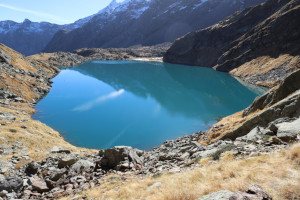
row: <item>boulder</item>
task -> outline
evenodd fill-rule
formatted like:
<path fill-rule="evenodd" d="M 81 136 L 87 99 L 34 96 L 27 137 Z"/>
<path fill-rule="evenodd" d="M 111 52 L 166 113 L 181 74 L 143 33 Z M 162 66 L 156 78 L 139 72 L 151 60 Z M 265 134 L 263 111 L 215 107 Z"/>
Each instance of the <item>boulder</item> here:
<path fill-rule="evenodd" d="M 63 157 L 59 160 L 58 165 L 59 168 L 65 168 L 63 167 L 74 165 L 72 164 L 76 163 L 77 159 L 74 155 L 67 155 Z"/>
<path fill-rule="evenodd" d="M 16 192 L 20 191 L 23 186 L 23 179 L 19 177 L 6 177 L 2 175 L 0 175 L 0 191 L 6 190 L 6 191 L 10 192 L 14 191 Z"/>
<path fill-rule="evenodd" d="M 230 191 L 226 190 L 222 190 L 224 191 L 220 191 L 206 195 L 201 197 L 202 198 L 200 198 L 196 200 L 229 200 L 229 199 L 234 193 Z"/>
<path fill-rule="evenodd" d="M 38 170 L 39 170 L 40 166 L 37 162 L 30 162 L 27 166 L 25 170 L 25 173 L 29 175 L 36 174 L 37 174 Z"/>
<path fill-rule="evenodd" d="M 67 170 L 63 168 L 64 169 L 53 168 L 55 167 L 51 168 L 50 168 L 47 174 L 49 176 L 50 180 L 55 181 L 59 180 L 63 175 L 67 173 Z"/>
<path fill-rule="evenodd" d="M 72 165 L 71 170 L 76 172 L 79 173 L 83 171 L 87 171 L 89 172 L 93 171 L 95 167 L 95 163 L 92 162 L 88 160 L 80 160 L 78 161 L 74 164 Z"/>
<path fill-rule="evenodd" d="M 116 147 L 109 149 L 108 149 L 103 152 L 101 150 L 101 154 L 99 151 L 99 154 L 103 155 L 103 157 L 101 161 L 101 166 L 104 167 L 112 169 L 119 165 L 123 161 L 129 161 L 134 163 L 135 164 L 141 164 L 144 162 L 143 161 L 142 157 L 139 157 L 137 151 L 133 149 L 131 148 L 133 147 L 123 146 L 116 146 Z"/>
<path fill-rule="evenodd" d="M 252 200 L 272 200 L 272 199 L 265 190 L 264 190 L 259 186 L 255 184 L 254 184 L 245 192 L 243 192 L 239 191 L 233 194 L 229 199 L 230 200 L 243 200 L 247 199 Z"/>
<path fill-rule="evenodd" d="M 50 190 L 45 181 L 37 177 L 33 177 L 29 179 L 33 189 L 40 193 L 47 192 Z"/>
<path fill-rule="evenodd" d="M 284 122 L 276 125 L 278 128 L 277 133 L 277 137 L 282 140 L 287 142 L 295 140 L 297 137 L 297 135 L 300 135 L 300 118 L 298 118 L 298 119 L 291 122 Z"/>
<path fill-rule="evenodd" d="M 69 154 L 72 152 L 70 150 L 66 149 L 65 149 L 61 147 L 54 146 L 51 150 L 51 153 L 64 153 Z"/>

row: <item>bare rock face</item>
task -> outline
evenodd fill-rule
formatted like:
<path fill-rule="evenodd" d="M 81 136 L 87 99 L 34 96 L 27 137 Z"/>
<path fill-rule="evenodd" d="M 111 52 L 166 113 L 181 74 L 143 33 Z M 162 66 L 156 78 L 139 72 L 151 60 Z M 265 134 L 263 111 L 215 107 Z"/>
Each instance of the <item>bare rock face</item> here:
<path fill-rule="evenodd" d="M 300 49 L 300 21 L 298 20 L 300 15 L 300 2 L 295 0 L 268 0 L 267 2 L 250 8 L 245 9 L 232 15 L 226 19 L 208 28 L 187 34 L 183 37 L 176 40 L 164 56 L 164 62 L 192 65 L 196 65 L 204 67 L 213 67 L 219 71 L 228 72 L 246 63 L 263 56 L 268 56 L 272 58 L 276 58 L 283 54 L 288 54 L 294 56 L 299 55 Z M 297 64 L 293 66 L 292 62 L 288 62 L 279 67 L 287 68 L 283 71 L 288 71 L 289 65 L 297 68 Z M 284 74 L 279 79 L 284 80 Z"/>
<path fill-rule="evenodd" d="M 132 149 L 132 147 L 124 146 L 116 146 L 116 147 L 109 149 L 108 149 L 103 152 L 100 153 L 104 155 L 101 161 L 102 168 L 103 167 L 105 167 L 110 169 L 117 168 L 129 168 L 134 165 L 138 164 L 142 164 L 143 160 L 143 158 L 138 155 L 139 151 L 135 149 Z"/>

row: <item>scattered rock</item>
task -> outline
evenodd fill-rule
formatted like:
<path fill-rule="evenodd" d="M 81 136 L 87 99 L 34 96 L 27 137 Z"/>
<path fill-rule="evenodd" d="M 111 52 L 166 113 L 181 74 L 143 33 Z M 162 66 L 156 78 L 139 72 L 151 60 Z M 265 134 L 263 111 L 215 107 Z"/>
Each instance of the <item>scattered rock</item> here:
<path fill-rule="evenodd" d="M 29 179 L 33 189 L 41 193 L 46 192 L 48 192 L 50 190 L 47 185 L 45 181 L 37 177 L 33 177 Z"/>
<path fill-rule="evenodd" d="M 74 165 L 72 164 L 76 163 L 77 159 L 76 156 L 72 155 L 67 155 L 65 156 L 64 156 L 59 160 L 58 165 L 59 168 L 65 168 L 63 167 Z"/>
<path fill-rule="evenodd" d="M 277 133 L 277 137 L 282 140 L 286 142 L 295 141 L 295 140 L 297 137 L 297 135 L 300 135 L 300 118 L 298 118 L 298 119 L 291 122 L 284 122 L 276 125 L 278 128 Z"/>
<path fill-rule="evenodd" d="M 23 186 L 23 179 L 18 177 L 6 177 L 2 175 L 0 175 L 0 191 L 6 190 L 6 191 L 10 192 L 14 191 L 16 192 L 20 191 Z"/>
<path fill-rule="evenodd" d="M 51 153 L 64 153 L 69 154 L 72 152 L 70 150 L 66 149 L 65 149 L 61 147 L 54 146 L 51 150 Z"/>
<path fill-rule="evenodd" d="M 81 160 L 77 161 L 73 166 L 72 164 L 71 170 L 72 170 L 78 173 L 85 171 L 91 172 L 93 171 L 95 167 L 95 163 L 92 162 L 88 160 Z"/>
<path fill-rule="evenodd" d="M 196 200 L 229 200 L 229 199 L 234 193 L 230 191 L 226 190 L 222 190 L 224 191 L 220 191 L 213 193 L 212 193 L 208 195 L 203 196 L 200 198 Z"/>
<path fill-rule="evenodd" d="M 243 200 L 247 199 L 252 200 L 272 200 L 272 198 L 268 195 L 269 194 L 265 191 L 259 186 L 255 184 L 254 184 L 245 192 L 243 192 L 239 191 L 233 194 L 229 199 L 230 200 Z"/>

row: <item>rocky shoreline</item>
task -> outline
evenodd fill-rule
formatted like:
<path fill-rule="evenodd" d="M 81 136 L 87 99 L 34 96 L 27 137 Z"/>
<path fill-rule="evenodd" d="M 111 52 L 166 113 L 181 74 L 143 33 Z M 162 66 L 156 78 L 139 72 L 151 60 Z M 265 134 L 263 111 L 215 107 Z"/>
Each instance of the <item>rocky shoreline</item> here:
<path fill-rule="evenodd" d="M 76 50 L 72 52 L 66 52 L 46 53 L 42 53 L 27 57 L 33 60 L 37 60 L 46 64 L 50 64 L 56 66 L 68 67 L 82 64 L 82 63 L 91 61 L 96 60 L 146 60 L 161 61 L 164 54 L 170 46 L 170 43 L 164 43 L 159 45 L 151 46 L 140 47 L 122 48 L 110 48 L 106 49 L 94 48 L 85 48 Z"/>

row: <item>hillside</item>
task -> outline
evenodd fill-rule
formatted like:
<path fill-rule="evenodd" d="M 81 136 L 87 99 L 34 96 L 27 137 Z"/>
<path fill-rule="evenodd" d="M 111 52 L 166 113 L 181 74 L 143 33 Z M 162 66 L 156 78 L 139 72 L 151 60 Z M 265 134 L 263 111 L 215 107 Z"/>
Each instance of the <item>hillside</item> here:
<path fill-rule="evenodd" d="M 300 21 L 298 20 L 300 16 L 300 2 L 296 0 L 270 0 L 265 3 L 254 7 L 245 9 L 208 28 L 190 33 L 175 41 L 164 57 L 164 61 L 172 63 L 176 63 L 206 67 L 212 67 L 217 70 L 227 72 L 240 77 L 250 83 L 271 87 L 277 84 L 282 80 L 290 73 L 298 69 L 300 64 L 299 58 L 300 52 L 299 46 L 300 40 Z"/>
<path fill-rule="evenodd" d="M 90 21 L 81 27 L 73 30 L 62 30 L 56 33 L 53 38 L 42 52 L 71 51 L 82 48 L 94 48 L 129 47 L 135 45 L 149 46 L 166 42 L 171 42 L 175 39 L 189 32 L 210 26 L 215 23 L 238 10 L 264 2 L 264 0 L 245 0 L 241 1 L 221 0 L 199 0 L 195 1 L 189 0 L 182 1 L 172 0 L 161 1 L 155 0 L 139 1 L 141 0 L 126 0 L 120 3 L 114 1 L 108 6 L 95 15 Z"/>

